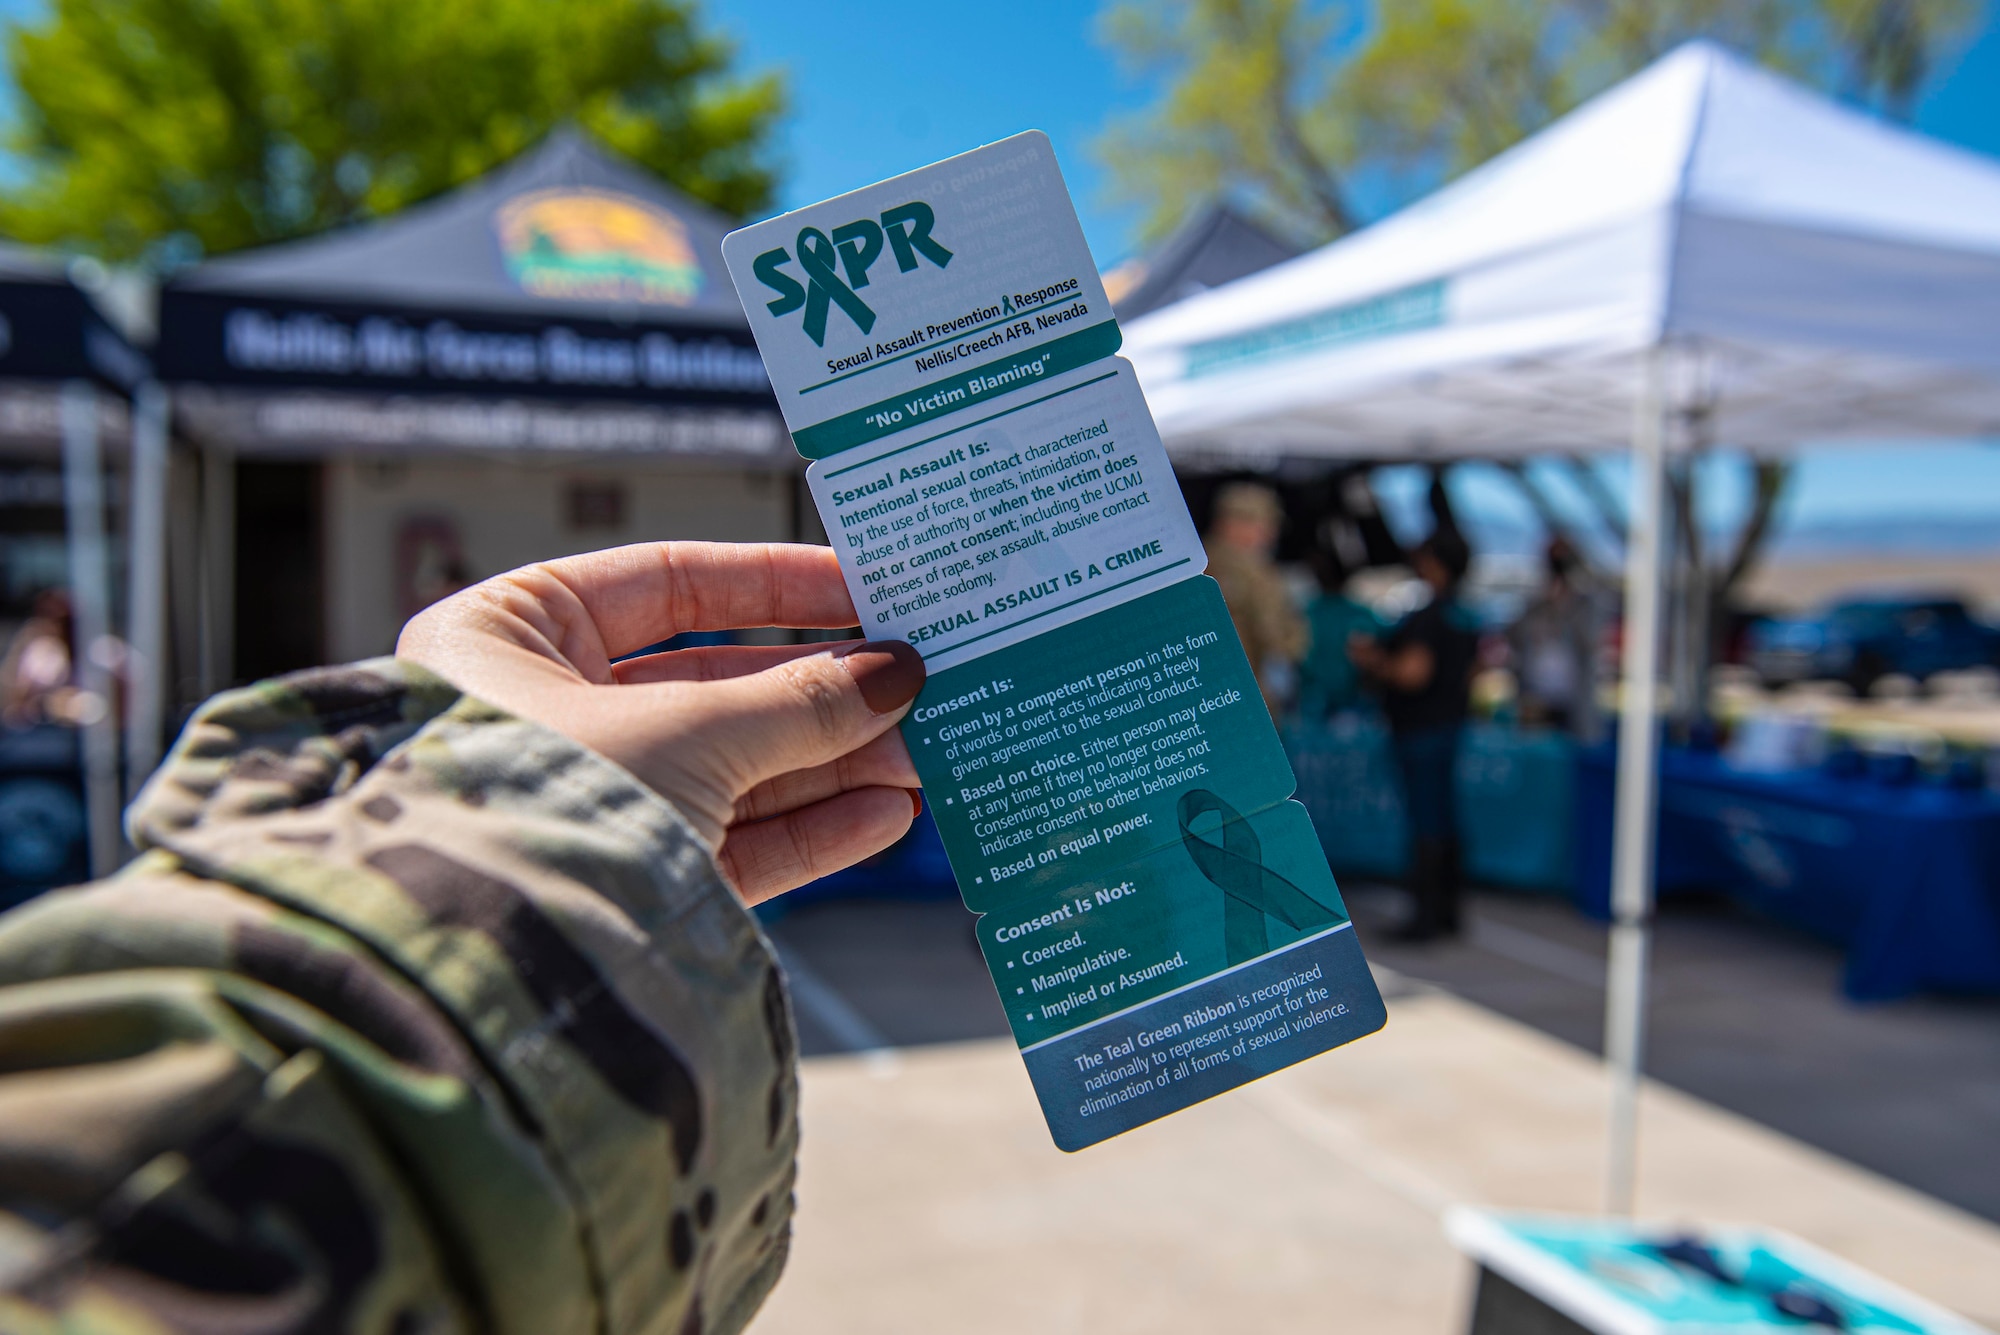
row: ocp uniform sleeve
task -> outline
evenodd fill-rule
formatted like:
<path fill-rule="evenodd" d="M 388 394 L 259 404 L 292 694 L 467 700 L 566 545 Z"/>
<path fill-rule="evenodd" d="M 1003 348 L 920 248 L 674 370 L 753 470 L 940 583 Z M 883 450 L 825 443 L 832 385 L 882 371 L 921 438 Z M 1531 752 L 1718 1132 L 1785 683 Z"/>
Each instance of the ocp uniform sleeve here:
<path fill-rule="evenodd" d="M 548 730 L 493 710 L 413 666 L 388 660 L 290 677 L 216 698 L 198 714 L 129 817 L 142 857 L 111 880 L 49 895 L 0 920 L 0 1331 L 304 1330 L 386 1332 L 738 1331 L 777 1279 L 787 1251 L 797 1130 L 795 1042 L 787 998 L 768 945 L 680 814 L 621 768 Z"/>

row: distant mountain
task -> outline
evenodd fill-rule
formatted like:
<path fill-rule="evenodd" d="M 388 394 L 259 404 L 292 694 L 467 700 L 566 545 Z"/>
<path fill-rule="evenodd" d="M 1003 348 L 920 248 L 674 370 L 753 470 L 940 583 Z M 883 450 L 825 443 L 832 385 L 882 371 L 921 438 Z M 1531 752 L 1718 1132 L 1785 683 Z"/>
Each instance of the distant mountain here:
<path fill-rule="evenodd" d="M 1902 556 L 1936 556 L 2000 554 L 2000 519 L 1908 514 L 1865 518 L 1822 520 L 1786 525 L 1776 534 L 1769 554 L 1777 561 L 1815 561 L 1871 554 Z"/>
<path fill-rule="evenodd" d="M 2000 556 L 2000 518 L 1906 514 L 1867 518 L 1829 519 L 1787 524 L 1781 519 L 1767 552 L 1767 559 L 1781 562 L 1815 562 L 1869 556 L 1901 557 Z M 1509 517 L 1475 512 L 1459 516 L 1476 551 L 1488 555 L 1513 556 L 1539 554 L 1545 540 L 1538 525 L 1523 525 Z M 1734 540 L 1734 532 L 1716 531 L 1707 536 L 1709 551 L 1718 553 Z"/>
<path fill-rule="evenodd" d="M 1791 518 L 1780 512 L 1765 558 L 1782 564 L 1838 561 L 1875 556 L 1906 559 L 2000 556 L 2000 505 L 1992 517 L 1907 511 L 1868 516 Z M 1503 508 L 1476 494 L 1461 498 L 1457 517 L 1476 553 L 1489 557 L 1514 558 L 1539 555 L 1547 542 L 1540 522 L 1512 507 Z M 1379 497 L 1385 515 L 1398 536 L 1411 541 L 1428 531 L 1431 520 L 1421 491 L 1404 487 Z M 1595 558 L 1612 564 L 1619 556 L 1593 522 L 1580 535 Z M 1712 558 L 1729 549 L 1736 537 L 1735 530 L 1716 528 L 1707 533 L 1705 545 Z"/>

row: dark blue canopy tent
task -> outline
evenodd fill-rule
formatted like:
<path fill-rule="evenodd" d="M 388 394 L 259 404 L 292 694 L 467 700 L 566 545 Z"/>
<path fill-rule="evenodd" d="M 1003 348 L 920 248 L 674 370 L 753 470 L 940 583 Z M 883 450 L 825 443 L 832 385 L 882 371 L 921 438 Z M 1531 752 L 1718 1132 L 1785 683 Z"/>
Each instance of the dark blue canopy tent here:
<path fill-rule="evenodd" d="M 757 483 L 785 515 L 757 528 L 758 536 L 800 536 L 799 467 L 719 249 L 732 221 L 568 128 L 479 179 L 387 218 L 215 259 L 171 279 L 161 290 L 156 358 L 177 431 L 200 447 L 203 521 L 199 582 L 214 609 L 201 631 L 204 690 L 333 656 L 387 649 L 343 608 L 410 609 L 405 565 L 439 566 L 431 556 L 406 558 L 403 547 L 448 548 L 497 511 L 493 494 L 473 500 L 475 471 L 624 477 L 633 488 L 655 487 L 661 470 Z M 361 592 L 352 546 L 336 549 L 329 535 L 357 513 L 336 498 L 342 478 L 389 469 L 466 473 L 453 538 L 372 534 L 365 543 L 397 549 L 391 586 Z M 542 550 L 446 563 L 488 573 Z M 272 478 L 306 477 L 274 501 Z M 610 513 L 632 515 L 639 507 L 611 497 Z M 665 536 L 658 526 L 626 529 L 627 536 Z"/>
<path fill-rule="evenodd" d="M 363 449 L 671 454 L 790 469 L 794 458 L 719 250 L 730 220 L 567 129 L 527 154 L 464 187 L 381 221 L 209 261 L 166 284 L 160 300 L 159 375 L 173 388 L 176 419 L 199 440 L 241 453 L 322 453 Z"/>
<path fill-rule="evenodd" d="M 80 727 L 9 728 L 0 739 L 0 903 L 15 892 L 115 867 L 119 853 L 117 822 L 120 804 L 117 693 L 110 654 L 115 616 L 104 438 L 124 439 L 128 425 L 127 396 L 149 373 L 145 359 L 128 344 L 85 288 L 103 289 L 109 280 L 99 266 L 17 246 L 0 245 L 0 507 L 4 507 L 6 545 L 0 567 L 10 617 L 26 612 L 20 601 L 44 585 L 65 587 L 73 616 L 74 676 L 84 701 Z M 143 694 L 148 664 L 135 653 L 125 660 L 135 698 Z M 127 561 L 134 591 L 154 572 Z M 135 506 L 126 505 L 128 530 L 149 521 Z M 137 457 L 126 477 L 128 496 L 142 469 Z"/>
<path fill-rule="evenodd" d="M 1115 310 L 1121 321 L 1132 321 L 1159 308 L 1299 256 L 1303 250 L 1242 215 L 1226 202 L 1216 201 L 1191 216 L 1150 254 L 1130 263 L 1129 285 L 1115 296 Z"/>

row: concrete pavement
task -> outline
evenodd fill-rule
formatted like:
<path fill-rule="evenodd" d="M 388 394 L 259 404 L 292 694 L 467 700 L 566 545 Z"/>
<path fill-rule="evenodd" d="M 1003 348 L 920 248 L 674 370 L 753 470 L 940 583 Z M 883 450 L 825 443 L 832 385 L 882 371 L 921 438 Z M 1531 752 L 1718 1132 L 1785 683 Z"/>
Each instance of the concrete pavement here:
<path fill-rule="evenodd" d="M 807 1060 L 799 1215 L 792 1266 L 753 1329 L 756 1335 L 916 1332 L 1231 1332 L 1334 1330 L 1384 1335 L 1452 1335 L 1463 1328 L 1470 1273 L 1443 1240 L 1437 1216 L 1451 1202 L 1566 1211 L 1594 1210 L 1601 1190 L 1605 1088 L 1597 1062 L 1575 1048 L 1441 992 L 1391 981 L 1391 1021 L 1384 1033 L 1071 1157 L 1052 1148 L 1012 1044 L 985 1040 Z M 1989 1326 L 2000 1326 L 2000 1228 L 1671 1089 L 1651 1085 L 1642 1099 L 1641 1214 L 1680 1220 L 1755 1221 L 1788 1230 Z"/>
<path fill-rule="evenodd" d="M 1840 993 L 1844 959 L 1838 949 L 1740 910 L 1726 901 L 1676 897 L 1655 918 L 1645 1068 L 1661 1082 L 2000 1224 L 2000 997 L 1914 996 L 1887 1003 L 1855 1004 Z M 1412 949 L 1379 930 L 1401 913 L 1401 896 L 1383 887 L 1343 886 L 1369 958 L 1594 1054 L 1602 1041 L 1606 930 L 1552 897 L 1491 893 L 1475 896 L 1463 940 Z"/>

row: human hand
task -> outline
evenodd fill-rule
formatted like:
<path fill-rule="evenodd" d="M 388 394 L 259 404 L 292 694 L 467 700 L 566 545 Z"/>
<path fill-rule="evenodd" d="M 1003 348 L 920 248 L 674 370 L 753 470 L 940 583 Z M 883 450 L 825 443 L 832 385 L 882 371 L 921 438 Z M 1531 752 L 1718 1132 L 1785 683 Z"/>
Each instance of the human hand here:
<path fill-rule="evenodd" d="M 523 567 L 472 586 L 422 611 L 403 628 L 396 652 L 484 701 L 560 732 L 623 766 L 674 804 L 714 850 L 723 872 L 747 903 L 755 903 L 877 853 L 903 835 L 921 806 L 917 775 L 896 726 L 924 682 L 923 660 L 904 642 L 843 642 L 774 647 L 720 646 L 664 652 L 616 663 L 611 660 L 682 632 L 770 626 L 832 629 L 858 620 L 830 549 L 803 545 L 663 542 L 629 546 Z"/>

